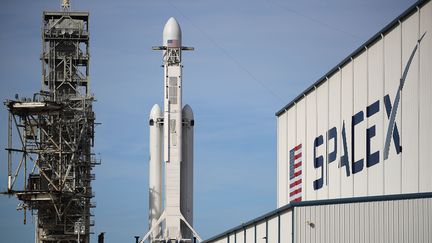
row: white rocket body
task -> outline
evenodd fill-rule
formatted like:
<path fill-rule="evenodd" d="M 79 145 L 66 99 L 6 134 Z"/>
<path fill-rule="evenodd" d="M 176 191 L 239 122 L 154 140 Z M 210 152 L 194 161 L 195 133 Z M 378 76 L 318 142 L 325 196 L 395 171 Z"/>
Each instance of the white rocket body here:
<path fill-rule="evenodd" d="M 181 56 L 182 48 L 186 48 L 181 46 L 181 30 L 179 24 L 174 18 L 170 18 L 163 29 L 163 46 L 156 49 L 163 50 L 164 86 L 164 106 L 162 115 L 158 105 L 153 106 L 150 117 L 150 143 L 149 210 L 149 231 L 141 242 L 150 237 L 150 242 L 155 242 L 175 240 L 180 241 L 191 240 L 194 236 L 200 239 L 192 227 L 193 215 L 193 133 L 194 119 L 191 107 L 187 104 L 182 110 L 182 73 Z M 165 170 L 164 190 L 162 192 L 162 165 Z M 162 210 L 162 195 L 164 195 L 164 209 Z M 162 150 L 163 152 L 163 163 L 162 160 Z"/>
<path fill-rule="evenodd" d="M 162 113 L 159 106 L 156 103 L 152 108 L 150 114 L 149 124 L 150 128 L 150 150 L 149 173 L 149 225 L 154 225 L 160 217 L 162 213 L 162 122 Z M 159 225 L 152 233 L 152 238 L 159 238 L 161 235 L 161 228 Z"/>
<path fill-rule="evenodd" d="M 193 157 L 194 145 L 193 140 L 194 118 L 192 109 L 189 105 L 185 105 L 182 111 L 183 121 L 183 141 L 182 152 L 181 175 L 181 212 L 190 225 L 193 226 Z M 186 225 L 182 224 L 181 226 L 181 230 L 183 237 L 187 238 L 191 238 L 192 236 L 191 232 Z"/>
<path fill-rule="evenodd" d="M 169 48 L 164 54 L 164 144 L 165 178 L 165 208 L 166 214 L 165 235 L 170 239 L 176 239 L 181 238 L 180 223 L 180 172 L 182 153 L 182 85 L 181 65 L 179 61 L 169 60 L 171 55 Z M 177 22 L 171 17 L 165 26 L 163 38 L 164 46 L 175 48 L 179 48 L 181 39 L 181 31 Z"/>

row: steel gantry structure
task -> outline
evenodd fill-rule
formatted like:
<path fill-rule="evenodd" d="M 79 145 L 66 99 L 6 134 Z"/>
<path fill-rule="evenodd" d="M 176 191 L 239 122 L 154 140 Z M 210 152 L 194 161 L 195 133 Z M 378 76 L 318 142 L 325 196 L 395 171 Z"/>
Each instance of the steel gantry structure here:
<path fill-rule="evenodd" d="M 93 154 L 95 118 L 92 106 L 94 98 L 90 91 L 89 66 L 89 12 L 69 12 L 69 1 L 63 1 L 62 12 L 43 12 L 42 41 L 42 83 L 41 91 L 34 94 L 32 98 L 19 98 L 17 94 L 14 100 L 4 101 L 9 112 L 8 131 L 8 166 L 7 194 L 16 196 L 21 202 L 18 208 L 31 211 L 35 218 L 35 243 L 89 242 L 93 222 L 91 210 L 95 205 L 92 199 L 94 195 L 90 182 L 95 179 L 92 168 L 99 163 Z"/>

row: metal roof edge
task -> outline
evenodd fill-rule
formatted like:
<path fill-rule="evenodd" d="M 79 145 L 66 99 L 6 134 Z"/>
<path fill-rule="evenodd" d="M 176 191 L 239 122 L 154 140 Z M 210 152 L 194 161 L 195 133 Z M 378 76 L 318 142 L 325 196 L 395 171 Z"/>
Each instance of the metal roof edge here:
<path fill-rule="evenodd" d="M 432 198 L 432 192 L 424 192 L 420 193 L 394 194 L 389 195 L 369 196 L 348 198 L 330 199 L 317 200 L 297 202 L 290 203 L 277 209 L 271 211 L 263 215 L 251 220 L 244 223 L 240 225 L 227 230 L 202 242 L 203 243 L 207 243 L 211 242 L 240 230 L 244 229 L 261 221 L 278 215 L 284 212 L 296 207 L 315 206 L 335 204 L 353 203 L 370 202 L 380 201 L 403 200 L 415 199 L 428 198 Z"/>
<path fill-rule="evenodd" d="M 365 50 L 365 46 L 369 48 L 370 45 L 375 43 L 383 34 L 385 34 L 399 24 L 399 20 L 400 22 L 410 15 L 415 11 L 430 1 L 431 0 L 419 0 L 396 18 L 388 24 L 385 27 L 359 47 L 352 53 L 348 57 L 344 59 L 337 65 L 328 72 L 314 83 L 306 89 L 299 95 L 281 109 L 275 113 L 275 116 L 279 116 L 300 100 L 307 94 L 313 90 L 314 88 L 319 86 L 329 77 L 333 75 L 337 71 L 344 66 L 353 58 L 357 56 Z"/>

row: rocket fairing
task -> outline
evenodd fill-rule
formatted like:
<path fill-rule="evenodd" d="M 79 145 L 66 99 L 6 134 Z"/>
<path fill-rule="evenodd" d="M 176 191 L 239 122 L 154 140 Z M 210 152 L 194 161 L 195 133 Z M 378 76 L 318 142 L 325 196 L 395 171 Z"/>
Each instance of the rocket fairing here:
<path fill-rule="evenodd" d="M 192 227 L 193 215 L 193 131 L 194 121 L 192 109 L 189 105 L 182 107 L 182 71 L 181 56 L 182 50 L 194 50 L 189 47 L 181 47 L 182 36 L 179 24 L 174 18 L 170 18 L 165 25 L 163 32 L 163 46 L 152 48 L 156 50 L 163 50 L 164 84 L 164 105 L 162 113 L 158 105 L 154 105 L 151 112 L 149 121 L 150 129 L 149 204 L 149 231 L 140 242 L 144 242 L 149 237 L 150 242 L 165 242 L 173 240 L 181 242 L 193 241 L 192 237 L 196 237 L 200 242 L 201 239 Z M 165 171 L 164 186 L 162 191 L 162 167 Z M 162 211 L 162 194 L 164 201 L 164 207 Z"/>
<path fill-rule="evenodd" d="M 163 46 L 167 47 L 168 48 L 181 48 L 181 42 L 182 36 L 181 29 L 178 23 L 175 18 L 171 17 L 167 22 L 164 27 L 163 34 Z"/>

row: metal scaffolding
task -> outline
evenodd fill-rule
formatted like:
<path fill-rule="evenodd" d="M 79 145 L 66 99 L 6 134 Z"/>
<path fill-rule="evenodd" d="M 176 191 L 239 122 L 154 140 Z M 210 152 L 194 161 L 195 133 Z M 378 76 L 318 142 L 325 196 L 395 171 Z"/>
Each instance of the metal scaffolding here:
<path fill-rule="evenodd" d="M 6 194 L 15 195 L 20 200 L 19 209 L 30 210 L 35 217 L 36 243 L 89 242 L 93 224 L 91 209 L 96 206 L 91 199 L 94 195 L 90 182 L 96 178 L 91 169 L 99 163 L 93 153 L 95 117 L 92 107 L 94 99 L 90 92 L 89 65 L 89 12 L 69 12 L 69 0 L 61 12 L 43 12 L 42 40 L 43 50 L 41 55 L 42 67 L 42 89 L 31 98 L 20 98 L 16 95 L 15 100 L 8 100 L 4 102 L 9 111 L 8 134 L 8 185 Z"/>

